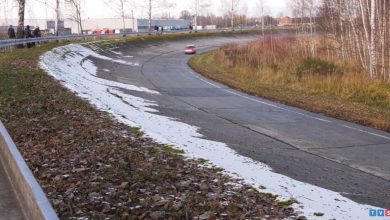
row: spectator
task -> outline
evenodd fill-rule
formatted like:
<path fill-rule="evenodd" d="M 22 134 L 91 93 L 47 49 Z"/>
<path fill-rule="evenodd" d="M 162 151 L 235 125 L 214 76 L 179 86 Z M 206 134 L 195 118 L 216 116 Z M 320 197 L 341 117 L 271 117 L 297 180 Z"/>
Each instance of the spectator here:
<path fill-rule="evenodd" d="M 154 26 L 154 30 L 157 36 L 159 28 L 157 25 L 156 25 Z"/>
<path fill-rule="evenodd" d="M 33 37 L 34 37 L 38 38 L 41 37 L 41 32 L 39 27 L 36 27 L 33 32 Z"/>
<path fill-rule="evenodd" d="M 164 28 L 162 25 L 161 30 L 161 36 L 163 34 Z"/>
<path fill-rule="evenodd" d="M 31 32 L 30 27 L 31 26 L 27 25 L 24 32 L 25 38 L 32 38 L 33 36 Z M 27 43 L 27 47 L 30 48 L 33 46 L 33 43 Z"/>
<path fill-rule="evenodd" d="M 15 39 L 16 37 L 15 30 L 11 24 L 8 29 L 8 37 L 11 39 Z"/>
<path fill-rule="evenodd" d="M 40 38 L 41 36 L 41 32 L 39 27 L 36 27 L 33 31 L 33 33 L 32 34 L 34 38 Z M 32 46 L 34 46 L 39 43 L 34 42 L 33 41 Z"/>

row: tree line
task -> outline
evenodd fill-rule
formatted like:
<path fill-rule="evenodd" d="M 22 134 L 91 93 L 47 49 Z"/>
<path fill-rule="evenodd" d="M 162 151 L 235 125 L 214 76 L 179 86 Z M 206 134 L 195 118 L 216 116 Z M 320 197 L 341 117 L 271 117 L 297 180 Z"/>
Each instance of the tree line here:
<path fill-rule="evenodd" d="M 189 11 L 185 11 L 191 15 L 191 21 L 193 18 L 195 29 L 198 25 L 198 19 L 199 17 L 201 25 L 214 24 L 208 21 L 215 21 L 218 26 L 230 26 L 233 30 L 237 24 L 246 24 L 248 20 L 245 14 L 240 12 L 243 0 L 221 0 L 223 7 L 226 12 L 224 16 L 220 17 L 210 15 L 204 15 L 206 10 L 211 7 L 214 1 L 204 0 L 192 0 L 188 2 Z M 157 8 L 164 11 L 162 17 L 171 18 L 170 12 L 177 6 L 172 0 L 101 0 L 122 19 L 123 25 L 123 29 L 126 30 L 125 19 L 130 17 L 134 19 L 134 10 L 142 9 L 146 9 L 146 15 L 149 21 L 149 31 L 152 32 L 151 22 Z M 82 13 L 84 5 L 84 0 L 44 0 L 46 7 L 53 10 L 55 13 L 57 22 L 62 19 L 63 15 L 62 8 L 66 7 L 67 14 L 67 18 L 74 21 L 78 24 L 79 33 L 83 33 L 82 19 Z M 26 4 L 26 0 L 15 0 L 18 5 L 18 19 L 17 38 L 23 38 L 24 21 Z M 58 25 L 57 27 L 57 36 L 58 34 Z M 7 0 L 0 0 L 2 2 Z"/>
<path fill-rule="evenodd" d="M 358 60 L 363 69 L 370 75 L 371 79 L 381 79 L 390 82 L 390 1 L 386 0 L 322 0 L 319 9 L 319 14 L 321 18 L 320 26 L 322 31 L 335 41 L 339 56 L 344 59 L 354 59 Z"/>

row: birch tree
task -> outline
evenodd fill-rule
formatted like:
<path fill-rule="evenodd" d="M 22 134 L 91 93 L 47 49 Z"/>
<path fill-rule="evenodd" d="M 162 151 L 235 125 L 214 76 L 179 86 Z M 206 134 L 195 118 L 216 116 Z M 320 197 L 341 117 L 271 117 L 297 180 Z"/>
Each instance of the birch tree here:
<path fill-rule="evenodd" d="M 262 34 L 263 38 L 265 34 L 264 32 L 265 26 L 265 19 L 264 21 L 265 13 L 265 6 L 266 8 L 264 0 L 258 0 L 257 2 L 257 6 L 258 8 L 261 21 Z"/>
<path fill-rule="evenodd" d="M 126 35 L 126 19 L 127 15 L 126 12 L 129 11 L 131 3 L 130 0 L 106 0 L 105 3 L 107 5 L 113 9 L 115 13 L 119 14 L 122 21 L 123 33 L 124 38 Z M 134 27 L 133 28 L 134 30 Z"/>
<path fill-rule="evenodd" d="M 17 34 L 16 34 L 18 39 L 23 38 L 24 38 L 24 27 L 25 7 L 26 3 L 25 0 L 17 0 L 18 4 L 18 21 Z"/>
<path fill-rule="evenodd" d="M 166 16 L 169 20 L 171 17 L 171 12 L 176 6 L 176 4 L 170 0 L 160 0 L 159 6 L 160 4 L 160 6 L 163 10 L 167 16 Z"/>
<path fill-rule="evenodd" d="M 321 27 L 324 27 L 327 33 L 331 33 L 335 41 L 339 43 L 340 57 L 345 60 L 352 59 L 356 59 L 372 79 L 382 79 L 386 81 L 390 81 L 390 29 L 390 1 L 386 0 L 322 0 L 320 15 L 323 17 Z"/>
<path fill-rule="evenodd" d="M 194 12 L 194 31 L 197 32 L 198 30 L 198 19 L 200 12 L 211 6 L 211 3 L 204 0 L 194 0 L 193 3 L 193 7 L 192 5 Z"/>
<path fill-rule="evenodd" d="M 377 11 L 376 4 L 376 0 L 371 0 L 371 5 L 370 26 L 371 30 L 370 37 L 371 42 L 370 43 L 370 74 L 371 78 L 374 78 L 376 75 L 376 68 L 377 63 L 376 54 L 377 53 L 376 48 L 376 33 L 377 35 L 376 29 L 377 31 L 376 24 L 377 26 L 376 19 L 376 15 Z"/>
<path fill-rule="evenodd" d="M 83 34 L 82 17 L 81 15 L 82 11 L 82 6 L 83 0 L 65 0 L 65 1 L 70 8 L 70 19 L 74 21 L 78 24 L 78 32 L 81 34 Z"/>
<path fill-rule="evenodd" d="M 242 0 L 221 0 L 222 6 L 227 9 L 228 12 L 230 17 L 230 26 L 232 31 L 236 30 L 235 29 L 235 16 L 238 10 L 239 5 L 241 1 Z"/>
<path fill-rule="evenodd" d="M 60 13 L 60 0 L 56 0 L 55 15 L 56 13 L 56 36 L 59 36 L 59 29 Z"/>

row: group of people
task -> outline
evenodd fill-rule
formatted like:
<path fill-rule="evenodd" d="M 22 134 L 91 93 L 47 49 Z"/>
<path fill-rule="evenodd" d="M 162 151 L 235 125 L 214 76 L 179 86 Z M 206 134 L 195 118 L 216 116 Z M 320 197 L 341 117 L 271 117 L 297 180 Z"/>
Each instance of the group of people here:
<path fill-rule="evenodd" d="M 36 27 L 32 32 L 29 25 L 27 25 L 24 30 L 23 33 L 23 38 L 37 38 L 41 37 L 41 32 L 39 28 L 40 27 Z M 15 39 L 16 37 L 16 33 L 14 28 L 11 24 L 8 29 L 8 37 L 11 39 Z M 30 48 L 36 45 L 35 41 L 30 43 L 27 43 L 27 47 Z"/>
<path fill-rule="evenodd" d="M 162 26 L 160 27 L 156 25 L 154 26 L 154 30 L 156 34 L 156 35 L 161 34 L 163 34 L 164 30 L 164 28 Z"/>

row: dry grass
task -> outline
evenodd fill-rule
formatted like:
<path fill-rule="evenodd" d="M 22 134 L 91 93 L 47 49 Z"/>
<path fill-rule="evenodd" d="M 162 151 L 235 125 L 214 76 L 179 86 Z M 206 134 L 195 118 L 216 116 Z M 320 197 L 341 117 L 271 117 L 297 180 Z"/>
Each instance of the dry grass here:
<path fill-rule="evenodd" d="M 346 62 L 339 61 L 331 48 L 332 43 L 323 39 L 285 37 L 281 38 L 266 38 L 265 40 L 252 42 L 244 45 L 227 45 L 218 50 L 195 57 L 189 62 L 190 66 L 212 79 L 222 82 L 230 86 L 247 92 L 251 94 L 282 102 L 291 105 L 351 121 L 390 131 L 390 84 L 379 81 L 372 81 L 353 60 Z"/>

